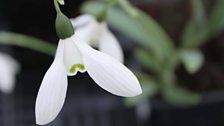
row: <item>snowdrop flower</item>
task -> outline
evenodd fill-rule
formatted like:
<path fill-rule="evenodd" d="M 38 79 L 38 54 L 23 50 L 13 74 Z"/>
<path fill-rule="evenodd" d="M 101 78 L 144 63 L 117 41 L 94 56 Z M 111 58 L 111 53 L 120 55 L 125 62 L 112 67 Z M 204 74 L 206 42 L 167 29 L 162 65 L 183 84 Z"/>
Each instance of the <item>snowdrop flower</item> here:
<path fill-rule="evenodd" d="M 124 58 L 123 54 L 122 49 L 117 39 L 111 32 L 108 27 L 106 22 L 98 22 L 95 17 L 85 14 L 87 15 L 82 15 L 76 18 L 71 20 L 72 23 L 75 28 L 76 29 L 75 34 L 83 40 L 92 46 L 95 47 L 99 48 L 99 50 L 110 55 L 116 59 L 123 63 L 124 62 Z"/>
<path fill-rule="evenodd" d="M 87 72 L 94 81 L 101 87 L 107 91 L 111 93 L 119 96 L 130 97 L 138 95 L 142 93 L 142 91 L 138 80 L 132 72 L 120 62 L 109 55 L 102 52 L 98 51 L 91 47 L 85 42 L 78 38 L 70 28 L 70 23 L 65 16 L 58 14 L 57 18 L 60 16 L 63 20 L 59 19 L 60 23 L 64 21 L 64 25 L 57 24 L 57 19 L 56 20 L 56 29 L 64 28 L 68 30 L 61 32 L 58 29 L 58 35 L 61 39 L 59 41 L 58 46 L 54 60 L 50 67 L 46 73 L 43 79 L 37 96 L 35 110 L 36 119 L 36 123 L 40 125 L 44 125 L 49 123 L 54 120 L 61 110 L 65 100 L 67 89 L 68 82 L 67 81 L 67 75 L 72 76 L 76 75 L 78 71 L 80 73 Z M 67 32 L 65 37 L 63 34 Z"/>
<path fill-rule="evenodd" d="M 14 88 L 15 84 L 15 77 L 16 75 L 19 71 L 19 63 L 14 59 L 10 56 L 6 54 L 2 53 L 0 53 L 0 69 L 1 67 L 0 72 L 0 90 L 5 93 L 11 93 Z"/>

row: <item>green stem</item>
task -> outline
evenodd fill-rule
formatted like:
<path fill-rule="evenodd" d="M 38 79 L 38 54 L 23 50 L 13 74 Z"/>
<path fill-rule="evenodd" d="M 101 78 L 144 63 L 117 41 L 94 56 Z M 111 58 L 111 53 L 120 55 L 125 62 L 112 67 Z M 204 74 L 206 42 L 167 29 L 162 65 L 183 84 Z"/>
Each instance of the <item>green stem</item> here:
<path fill-rule="evenodd" d="M 56 48 L 56 45 L 52 44 L 49 43 L 49 42 L 41 40 L 37 38 L 20 34 L 8 32 L 1 31 L 0 34 L 0 44 L 11 45 L 17 46 L 30 49 L 33 50 L 44 53 L 48 55 L 54 56 Z"/>
<path fill-rule="evenodd" d="M 56 0 L 54 0 L 54 3 L 55 9 L 57 13 L 61 13 L 60 6 L 59 8 L 58 1 Z"/>
<path fill-rule="evenodd" d="M 124 10 L 130 15 L 134 17 L 138 15 L 138 11 L 130 4 L 128 0 L 117 0 L 117 1 Z"/>
<path fill-rule="evenodd" d="M 99 13 L 96 17 L 96 18 L 98 22 L 102 22 L 106 20 L 107 16 L 107 13 L 110 7 L 111 7 L 117 3 L 117 0 L 115 1 L 116 0 L 112 0 L 108 2 Z"/>

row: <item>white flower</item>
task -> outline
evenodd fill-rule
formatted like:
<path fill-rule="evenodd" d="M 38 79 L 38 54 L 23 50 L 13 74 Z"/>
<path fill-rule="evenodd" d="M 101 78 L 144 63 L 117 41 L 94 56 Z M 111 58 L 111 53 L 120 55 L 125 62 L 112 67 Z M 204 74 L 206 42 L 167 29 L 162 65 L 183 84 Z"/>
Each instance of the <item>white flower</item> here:
<path fill-rule="evenodd" d="M 142 93 L 142 91 L 139 82 L 135 76 L 130 70 L 117 60 L 106 54 L 98 51 L 90 47 L 87 43 L 83 42 L 74 35 L 72 37 L 59 41 L 58 47 L 57 49 L 55 58 L 52 64 L 46 73 L 43 80 L 37 96 L 35 112 L 36 116 L 36 123 L 40 125 L 46 124 L 54 120 L 62 108 L 65 100 L 67 89 L 67 75 L 76 75 L 78 71 L 83 72 L 87 71 L 91 78 L 101 87 L 111 93 L 119 96 L 130 97 L 138 95 Z"/>
<path fill-rule="evenodd" d="M 100 51 L 106 53 L 110 55 L 116 59 L 123 63 L 124 62 L 124 58 L 122 49 L 118 41 L 115 36 L 111 33 L 107 26 L 106 22 L 98 22 L 93 16 L 89 15 L 82 15 L 70 21 L 72 22 L 72 23 L 75 28 L 75 34 L 80 38 L 89 44 L 94 47 L 98 47 Z"/>
<path fill-rule="evenodd" d="M 14 88 L 15 84 L 15 77 L 16 75 L 19 71 L 19 65 L 17 61 L 10 56 L 6 54 L 2 53 L 0 53 L 0 69 L 1 67 L 0 72 L 0 90 L 5 93 L 11 93 Z"/>

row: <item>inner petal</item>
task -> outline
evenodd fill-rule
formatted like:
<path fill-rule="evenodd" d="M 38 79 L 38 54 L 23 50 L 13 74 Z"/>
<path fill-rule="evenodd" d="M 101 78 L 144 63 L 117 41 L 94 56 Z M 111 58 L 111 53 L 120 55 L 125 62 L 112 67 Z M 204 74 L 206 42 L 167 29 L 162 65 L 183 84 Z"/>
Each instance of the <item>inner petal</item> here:
<path fill-rule="evenodd" d="M 81 55 L 75 44 L 74 44 L 70 38 L 63 40 L 64 44 L 65 42 L 64 51 L 64 58 L 63 56 L 65 66 L 67 71 L 67 73 L 69 76 L 73 76 L 77 74 L 77 72 L 81 72 L 82 73 L 86 71 L 85 67 L 84 67 Z"/>
<path fill-rule="evenodd" d="M 120 44 L 117 39 L 112 33 L 112 32 L 109 31 L 108 27 L 104 27 L 103 31 L 102 29 L 103 32 L 99 41 L 99 50 L 107 54 L 108 54 L 116 59 L 122 63 L 124 62 L 124 58 L 122 49 Z"/>
<path fill-rule="evenodd" d="M 95 26 L 95 30 L 92 34 L 91 43 L 90 45 L 93 47 L 99 48 L 99 42 L 102 35 L 104 31 L 105 28 L 106 30 L 106 26 L 107 27 L 105 22 L 99 23 L 100 22 L 96 22 Z"/>
<path fill-rule="evenodd" d="M 87 25 L 92 22 L 95 22 L 95 18 L 91 15 L 90 15 L 84 14 L 86 15 L 82 15 L 75 18 L 71 19 L 72 24 L 75 28 L 76 29 L 80 28 Z"/>

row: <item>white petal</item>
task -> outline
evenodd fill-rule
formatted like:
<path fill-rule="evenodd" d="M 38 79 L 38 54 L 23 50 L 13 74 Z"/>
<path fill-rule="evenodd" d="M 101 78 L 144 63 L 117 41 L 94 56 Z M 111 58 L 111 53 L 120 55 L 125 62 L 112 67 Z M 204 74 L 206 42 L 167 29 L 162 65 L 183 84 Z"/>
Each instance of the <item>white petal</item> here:
<path fill-rule="evenodd" d="M 95 21 L 95 19 L 92 15 L 84 14 L 86 15 L 82 15 L 77 17 L 73 19 L 71 19 L 72 25 L 76 28 L 78 28 L 84 26 L 89 23 Z"/>
<path fill-rule="evenodd" d="M 63 62 L 63 43 L 59 42 L 59 43 L 55 59 L 50 67 L 46 73 L 41 84 L 41 86 L 38 93 L 36 101 L 35 110 L 36 119 L 36 123 L 40 125 L 44 125 L 49 123 L 54 120 L 61 110 L 65 100 L 67 89 L 67 78 L 66 73 L 67 75 Z"/>
<path fill-rule="evenodd" d="M 6 54 L 0 53 L 0 69 L 1 67 L 0 72 L 0 90 L 5 93 L 11 93 L 14 88 L 15 84 L 15 78 L 16 74 L 19 72 L 20 66 L 19 68 L 19 63 L 11 57 L 10 56 Z"/>
<path fill-rule="evenodd" d="M 107 25 L 104 30 L 102 31 L 104 31 L 101 36 L 99 43 L 99 50 L 107 54 L 108 54 L 116 59 L 122 63 L 124 62 L 124 58 L 122 49 L 118 41 L 114 35 L 108 30 Z"/>
<path fill-rule="evenodd" d="M 86 70 L 83 65 L 82 58 L 81 60 L 81 55 L 79 51 L 76 46 L 70 38 L 63 40 L 59 40 L 64 43 L 64 63 L 67 70 L 67 74 L 70 75 L 76 75 L 78 71 L 82 72 L 82 73 L 86 71 Z"/>
<path fill-rule="evenodd" d="M 97 30 L 98 24 L 94 17 L 90 15 L 83 15 L 81 16 L 80 16 L 76 18 L 71 20 L 72 23 L 75 28 L 75 35 L 76 35 L 89 44 L 93 44 L 91 43 L 94 38 L 95 38 L 95 34 L 99 32 Z"/>
<path fill-rule="evenodd" d="M 138 80 L 134 74 L 126 67 L 121 63 L 110 56 L 104 53 L 98 51 L 92 48 L 84 42 L 80 42 L 80 40 L 76 37 L 72 38 L 75 42 L 82 55 L 84 64 L 87 70 L 87 71 L 93 80 L 101 87 L 111 93 L 120 96 L 130 97 L 138 95 L 142 93 L 142 91 Z"/>

